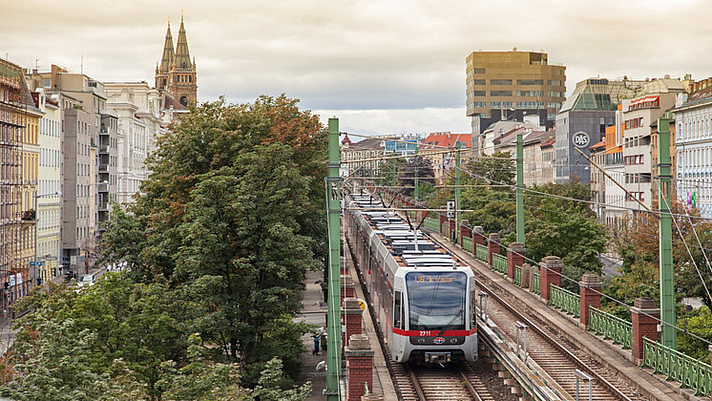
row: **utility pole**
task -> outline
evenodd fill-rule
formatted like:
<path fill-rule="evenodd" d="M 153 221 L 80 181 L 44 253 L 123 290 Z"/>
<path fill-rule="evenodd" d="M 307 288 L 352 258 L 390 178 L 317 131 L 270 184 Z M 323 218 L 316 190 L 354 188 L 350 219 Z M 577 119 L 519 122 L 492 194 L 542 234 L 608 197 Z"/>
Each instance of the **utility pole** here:
<path fill-rule="evenodd" d="M 327 381 L 324 393 L 329 401 L 339 401 L 340 387 L 339 377 L 341 372 L 341 329 L 340 296 L 340 262 L 341 258 L 340 213 L 340 182 L 339 127 L 338 118 L 329 118 L 329 160 L 328 165 L 329 175 L 326 179 L 327 186 L 326 190 L 329 240 L 328 291 L 327 334 Z"/>
<path fill-rule="evenodd" d="M 516 178 L 517 182 L 516 197 L 516 237 L 518 242 L 525 244 L 524 212 L 523 197 L 523 135 L 519 133 L 517 134 L 516 163 Z"/>
<path fill-rule="evenodd" d="M 674 291 L 671 212 L 670 197 L 671 192 L 670 157 L 670 145 L 669 116 L 658 118 L 658 156 L 659 206 L 660 217 L 659 222 L 659 248 L 660 270 L 660 290 L 662 330 L 662 344 L 676 350 L 676 336 L 675 323 L 676 325 Z"/>
<path fill-rule="evenodd" d="M 456 182 L 455 199 L 455 224 L 456 227 L 455 232 L 455 242 L 459 242 L 461 212 L 460 211 L 461 207 L 460 202 L 461 191 L 460 184 L 461 186 L 460 177 L 461 173 L 460 164 L 460 142 L 458 141 L 456 142 L 455 169 L 455 178 Z"/>

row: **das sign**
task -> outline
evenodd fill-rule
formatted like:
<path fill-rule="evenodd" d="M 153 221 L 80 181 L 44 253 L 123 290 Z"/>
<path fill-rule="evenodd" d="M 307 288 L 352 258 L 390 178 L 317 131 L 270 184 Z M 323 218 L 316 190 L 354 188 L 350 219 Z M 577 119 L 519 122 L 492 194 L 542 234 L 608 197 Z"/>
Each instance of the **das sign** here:
<path fill-rule="evenodd" d="M 586 148 L 589 146 L 590 142 L 590 138 L 589 134 L 583 131 L 577 131 L 572 137 L 572 142 L 575 147 L 580 148 Z"/>

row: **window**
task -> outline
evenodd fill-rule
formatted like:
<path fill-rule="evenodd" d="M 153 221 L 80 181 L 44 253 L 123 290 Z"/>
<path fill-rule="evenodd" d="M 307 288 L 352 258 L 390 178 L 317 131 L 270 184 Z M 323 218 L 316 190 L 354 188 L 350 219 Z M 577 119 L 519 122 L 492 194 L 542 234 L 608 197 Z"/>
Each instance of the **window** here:
<path fill-rule="evenodd" d="M 558 91 L 548 91 L 548 96 L 551 97 L 563 97 L 562 92 Z"/>
<path fill-rule="evenodd" d="M 484 74 L 486 73 L 486 69 L 484 68 L 474 68 L 473 70 L 474 74 Z"/>
<path fill-rule="evenodd" d="M 490 96 L 512 96 L 512 91 L 490 91 Z"/>
<path fill-rule="evenodd" d="M 518 102 L 516 103 L 516 107 L 520 109 L 532 109 L 543 108 L 544 106 L 543 102 Z"/>
<path fill-rule="evenodd" d="M 394 326 L 399 329 L 404 329 L 403 325 L 404 321 L 403 316 L 402 292 L 398 291 L 395 291 L 393 312 L 394 314 L 393 318 Z"/>
<path fill-rule="evenodd" d="M 526 80 L 517 80 L 517 85 L 543 85 L 543 80 L 539 79 L 530 79 Z"/>
<path fill-rule="evenodd" d="M 548 85 L 553 86 L 561 86 L 561 81 L 559 80 L 548 80 Z"/>
<path fill-rule="evenodd" d="M 491 79 L 490 81 L 490 85 L 510 85 L 512 84 L 512 80 L 510 79 Z"/>
<path fill-rule="evenodd" d="M 473 85 L 486 85 L 486 80 L 484 79 L 474 79 L 473 81 Z"/>
<path fill-rule="evenodd" d="M 482 108 L 486 107 L 486 102 L 480 101 L 476 102 L 474 102 L 474 107 L 477 108 Z"/>
<path fill-rule="evenodd" d="M 540 91 L 517 91 L 517 96 L 529 96 L 533 97 L 538 96 L 542 96 L 542 91 L 538 90 Z"/>
<path fill-rule="evenodd" d="M 478 96 L 482 97 L 486 96 L 486 91 L 474 91 L 473 94 L 473 96 L 478 97 Z"/>

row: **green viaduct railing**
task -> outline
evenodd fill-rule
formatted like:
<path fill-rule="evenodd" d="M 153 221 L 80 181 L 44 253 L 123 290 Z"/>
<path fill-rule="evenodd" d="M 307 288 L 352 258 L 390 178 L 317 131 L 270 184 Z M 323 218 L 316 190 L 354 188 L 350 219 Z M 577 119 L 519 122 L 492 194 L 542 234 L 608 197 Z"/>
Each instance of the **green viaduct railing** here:
<path fill-rule="evenodd" d="M 492 269 L 493 269 L 498 272 L 503 274 L 507 274 L 507 259 L 505 256 L 498 254 L 493 254 L 492 257 Z"/>
<path fill-rule="evenodd" d="M 550 288 L 551 288 L 549 305 L 553 306 L 577 318 L 580 317 L 580 295 L 572 292 L 556 285 L 551 284 Z"/>
<path fill-rule="evenodd" d="M 666 380 L 674 380 L 680 383 L 680 387 L 694 389 L 697 396 L 705 396 L 710 397 L 711 393 L 711 380 L 710 373 L 712 368 L 709 364 L 702 362 L 673 349 L 644 337 L 644 353 L 642 366 L 652 368 L 654 372 L 666 375 Z"/>
<path fill-rule="evenodd" d="M 531 285 L 531 291 L 539 296 L 540 292 L 540 274 L 539 272 L 535 272 L 533 271 L 531 275 L 532 284 Z"/>
<path fill-rule="evenodd" d="M 484 262 L 489 263 L 489 255 L 488 250 L 486 246 L 480 244 L 476 244 L 476 253 L 475 255 L 477 259 Z"/>
<path fill-rule="evenodd" d="M 517 286 L 521 286 L 522 280 L 522 267 L 520 266 L 515 266 L 515 273 L 514 282 Z"/>
<path fill-rule="evenodd" d="M 630 349 L 632 345 L 632 323 L 606 312 L 589 305 L 589 321 L 588 330 L 593 331 L 598 335 L 602 335 L 606 339 L 612 340 L 614 344 L 620 344 L 625 349 Z"/>
<path fill-rule="evenodd" d="M 423 223 L 423 227 L 424 227 L 431 230 L 438 231 L 439 229 L 439 223 L 437 219 L 430 218 L 426 218 Z"/>
<path fill-rule="evenodd" d="M 464 237 L 462 243 L 463 241 L 463 249 L 471 253 L 473 252 L 472 247 L 473 249 L 473 242 L 471 238 Z"/>

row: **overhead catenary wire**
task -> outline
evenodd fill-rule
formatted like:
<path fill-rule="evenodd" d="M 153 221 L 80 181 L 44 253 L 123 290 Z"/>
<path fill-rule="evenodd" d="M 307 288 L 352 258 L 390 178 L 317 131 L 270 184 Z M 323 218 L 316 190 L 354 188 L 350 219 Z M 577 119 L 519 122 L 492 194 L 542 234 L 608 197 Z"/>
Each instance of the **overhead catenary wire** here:
<path fill-rule="evenodd" d="M 496 243 L 508 251 L 510 251 L 520 256 L 525 260 L 530 262 L 537 267 L 546 269 L 573 283 L 578 284 L 578 281 L 562 273 L 545 266 L 543 266 L 538 262 L 508 247 L 501 242 L 492 240 L 495 244 Z M 649 317 L 662 324 L 670 326 L 677 330 L 686 334 L 711 346 L 712 342 L 704 338 L 691 333 L 687 330 L 679 327 L 677 325 L 664 322 L 658 317 L 647 313 L 645 311 L 641 311 L 640 313 Z M 593 288 L 589 289 L 603 297 L 619 305 L 630 308 L 631 306 L 622 301 L 608 295 Z M 413 209 L 404 209 L 408 211 Z"/>

